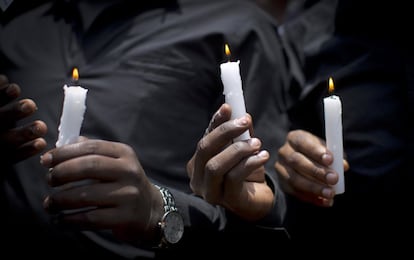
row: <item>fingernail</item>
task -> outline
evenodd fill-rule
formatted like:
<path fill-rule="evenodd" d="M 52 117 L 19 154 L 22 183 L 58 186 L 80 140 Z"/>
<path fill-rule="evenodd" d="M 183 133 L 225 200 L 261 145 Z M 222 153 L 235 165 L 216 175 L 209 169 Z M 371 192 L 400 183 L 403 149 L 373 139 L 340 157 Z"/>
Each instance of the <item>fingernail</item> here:
<path fill-rule="evenodd" d="M 258 147 L 259 145 L 260 147 L 260 141 L 256 138 L 252 138 L 248 140 L 249 145 L 254 148 Z"/>
<path fill-rule="evenodd" d="M 40 133 L 40 128 L 37 124 L 33 124 L 35 125 L 32 125 L 30 129 L 33 135 L 38 136 Z"/>
<path fill-rule="evenodd" d="M 267 151 L 263 150 L 264 151 L 260 151 L 257 155 L 259 157 L 264 158 L 268 158 L 269 157 L 269 153 Z"/>
<path fill-rule="evenodd" d="M 9 84 L 7 88 L 6 89 L 6 94 L 10 97 L 16 97 L 18 96 L 18 92 L 16 87 L 12 84 Z"/>
<path fill-rule="evenodd" d="M 47 153 L 40 156 L 40 162 L 43 166 L 47 166 L 51 164 L 52 160 L 52 155 L 49 153 Z"/>
<path fill-rule="evenodd" d="M 322 160 L 325 165 L 330 165 L 333 159 L 331 155 L 327 153 L 324 153 L 322 156 Z"/>
<path fill-rule="evenodd" d="M 21 102 L 20 104 L 20 108 L 23 113 L 29 113 L 33 111 L 31 107 L 25 102 Z"/>
<path fill-rule="evenodd" d="M 33 145 L 33 146 L 36 150 L 40 150 L 43 149 L 43 145 L 42 144 L 44 143 L 40 142 L 42 141 L 36 140 Z"/>
<path fill-rule="evenodd" d="M 322 193 L 323 197 L 328 198 L 328 199 L 333 198 L 334 194 L 333 190 L 329 188 L 324 188 L 322 191 Z"/>
<path fill-rule="evenodd" d="M 214 121 L 215 120 L 220 117 L 221 117 L 221 113 L 220 110 L 218 110 L 213 117 Z"/>
<path fill-rule="evenodd" d="M 327 173 L 326 178 L 326 180 L 327 184 L 331 185 L 335 185 L 337 183 L 338 179 L 336 174 L 332 173 Z"/>

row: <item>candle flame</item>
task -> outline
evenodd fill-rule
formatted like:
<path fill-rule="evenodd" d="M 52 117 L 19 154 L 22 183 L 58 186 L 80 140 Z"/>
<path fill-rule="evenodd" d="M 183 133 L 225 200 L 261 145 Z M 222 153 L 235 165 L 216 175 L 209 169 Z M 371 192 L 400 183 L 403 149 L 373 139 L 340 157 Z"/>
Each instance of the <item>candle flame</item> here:
<path fill-rule="evenodd" d="M 229 47 L 227 43 L 225 45 L 225 53 L 228 58 L 231 56 L 230 48 Z"/>
<path fill-rule="evenodd" d="M 332 94 L 333 93 L 335 88 L 334 87 L 334 83 L 332 77 L 330 77 L 329 80 L 329 86 L 328 90 L 329 94 Z"/>
<path fill-rule="evenodd" d="M 77 68 L 76 67 L 73 69 L 72 76 L 73 81 L 78 81 L 79 77 L 79 73 Z"/>

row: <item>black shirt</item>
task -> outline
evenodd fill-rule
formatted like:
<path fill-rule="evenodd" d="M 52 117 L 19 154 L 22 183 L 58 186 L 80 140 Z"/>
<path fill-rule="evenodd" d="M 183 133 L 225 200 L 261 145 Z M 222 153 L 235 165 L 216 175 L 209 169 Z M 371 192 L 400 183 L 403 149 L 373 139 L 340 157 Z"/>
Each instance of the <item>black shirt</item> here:
<path fill-rule="evenodd" d="M 323 208 L 304 203 L 293 197 L 288 197 L 287 225 L 293 241 L 311 246 L 317 245 L 324 239 L 324 245 L 335 251 L 339 246 L 342 254 L 365 253 L 371 257 L 388 252 L 399 254 L 405 246 L 405 234 L 411 234 L 413 229 L 411 209 L 412 197 L 410 193 L 413 177 L 411 163 L 414 157 L 413 150 L 413 127 L 411 123 L 413 116 L 413 58 L 412 41 L 407 29 L 410 25 L 407 20 L 408 2 L 397 1 L 391 2 L 340 0 L 319 0 L 286 26 L 286 37 L 291 37 L 290 42 L 303 44 L 296 49 L 301 51 L 304 69 L 305 79 L 297 100 L 288 112 L 294 128 L 305 129 L 324 139 L 323 98 L 328 95 L 327 84 L 328 77 L 333 77 L 335 84 L 335 93 L 342 99 L 342 110 L 344 154 L 350 165 L 350 170 L 345 173 L 345 193 L 337 196 L 333 208 Z M 351 243 L 340 243 L 346 240 Z"/>
<path fill-rule="evenodd" d="M 34 1 L 29 4 L 24 1 L 15 1 L 5 13 L 1 13 L 0 42 L 0 71 L 21 86 L 23 97 L 33 98 L 39 107 L 34 117 L 45 121 L 48 126 L 48 149 L 53 147 L 57 139 L 57 129 L 63 98 L 63 84 L 70 83 L 72 68 L 78 67 L 80 75 L 79 84 L 88 89 L 87 106 L 81 134 L 88 137 L 123 142 L 133 147 L 147 175 L 153 181 L 171 189 L 184 216 L 186 230 L 182 248 L 202 248 L 229 247 L 230 243 L 221 242 L 213 236 L 229 227 L 228 213 L 220 207 L 216 207 L 191 194 L 185 167 L 212 115 L 223 101 L 222 88 L 219 73 L 219 63 L 226 61 L 223 49 L 225 42 L 229 43 L 233 59 L 240 59 L 247 110 L 253 117 L 256 136 L 262 139 L 264 146 L 273 156 L 268 165 L 269 179 L 274 181 L 273 164 L 276 150 L 284 141 L 286 117 L 280 112 L 285 102 L 283 91 L 289 83 L 286 61 L 274 27 L 268 16 L 248 1 L 223 1 L 183 0 L 179 1 L 107 1 Z M 4 197 L 4 204 L 8 245 L 34 248 L 33 255 L 56 258 L 55 251 L 66 252 L 68 256 L 107 256 L 113 253 L 131 258 L 137 256 L 154 256 L 150 250 L 141 250 L 112 239 L 109 233 L 78 232 L 54 226 L 42 206 L 43 197 L 50 191 L 45 181 L 46 169 L 39 164 L 40 159 L 36 156 L 13 166 L 12 172 L 2 172 L 1 191 Z M 278 197 L 273 214 L 271 227 L 277 227 L 284 215 L 283 197 L 276 191 Z M 247 244 L 259 241 L 254 236 L 241 238 Z M 245 223 L 236 230 L 255 230 Z"/>

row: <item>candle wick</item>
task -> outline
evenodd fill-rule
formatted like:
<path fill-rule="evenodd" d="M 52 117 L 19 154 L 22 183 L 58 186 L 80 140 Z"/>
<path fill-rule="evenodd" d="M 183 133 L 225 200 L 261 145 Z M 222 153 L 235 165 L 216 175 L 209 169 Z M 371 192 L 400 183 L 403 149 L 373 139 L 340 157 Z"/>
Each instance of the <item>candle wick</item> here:
<path fill-rule="evenodd" d="M 78 85 L 78 80 L 74 79 L 71 80 L 71 85 L 73 86 Z"/>
<path fill-rule="evenodd" d="M 226 53 L 227 61 L 227 62 L 231 62 L 231 54 L 230 53 Z"/>

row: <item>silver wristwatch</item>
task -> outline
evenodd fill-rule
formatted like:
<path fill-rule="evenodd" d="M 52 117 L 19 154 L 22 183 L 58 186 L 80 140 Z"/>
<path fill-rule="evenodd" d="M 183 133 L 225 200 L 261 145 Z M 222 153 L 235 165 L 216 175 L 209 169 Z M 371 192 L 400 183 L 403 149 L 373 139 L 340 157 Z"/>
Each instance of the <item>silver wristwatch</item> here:
<path fill-rule="evenodd" d="M 175 201 L 173 196 L 167 188 L 158 186 L 159 185 L 154 185 L 160 192 L 162 196 L 164 205 L 164 213 L 162 219 L 158 223 L 158 227 L 160 231 L 161 238 L 158 247 L 164 248 L 174 244 L 178 243 L 182 237 L 184 232 L 184 221 L 175 204 Z"/>

